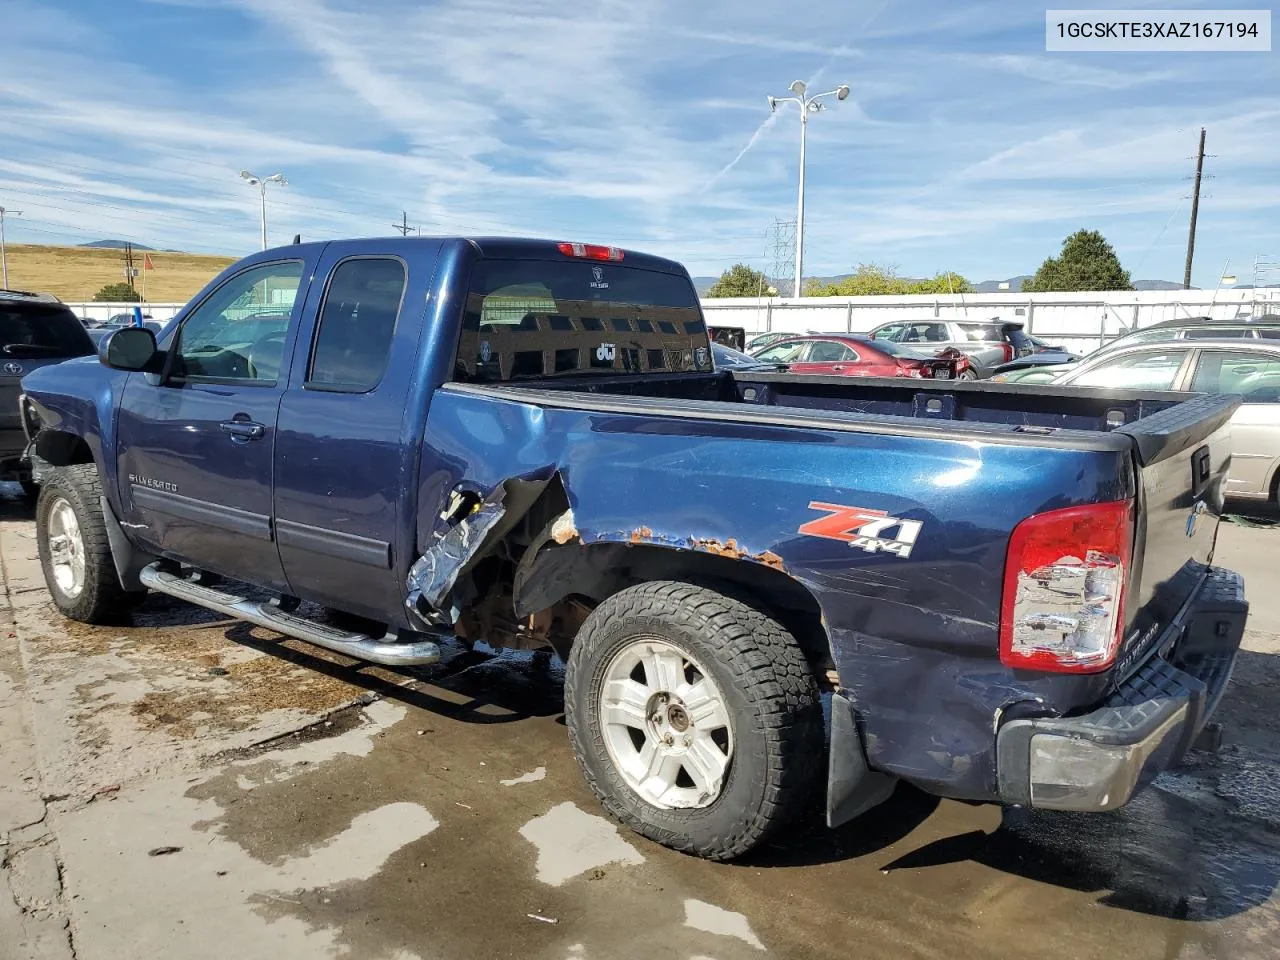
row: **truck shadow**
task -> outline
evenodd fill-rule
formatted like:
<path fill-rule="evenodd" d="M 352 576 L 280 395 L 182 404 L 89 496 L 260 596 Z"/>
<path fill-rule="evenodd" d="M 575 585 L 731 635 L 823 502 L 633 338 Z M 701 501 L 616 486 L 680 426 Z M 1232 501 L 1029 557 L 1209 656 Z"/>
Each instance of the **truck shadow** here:
<path fill-rule="evenodd" d="M 1100 904 L 1157 916 L 1200 921 L 1224 919 L 1268 902 L 1280 884 L 1280 754 L 1274 746 L 1280 721 L 1280 655 L 1246 650 L 1241 652 L 1230 687 L 1214 719 L 1223 724 L 1226 745 L 1215 753 L 1193 752 L 1180 767 L 1164 774 L 1119 811 L 1103 814 L 1075 814 L 1006 807 L 997 830 L 960 833 L 926 844 L 882 866 L 886 870 L 910 870 L 968 861 L 1024 878 L 1080 891 L 1105 893 Z"/>
<path fill-rule="evenodd" d="M 459 721 L 478 724 L 504 724 L 535 717 L 557 716 L 563 712 L 563 669 L 558 660 L 550 655 L 515 652 L 490 653 L 457 645 L 445 645 L 440 664 L 398 670 L 361 663 L 326 652 L 324 656 L 285 643 L 280 640 L 263 638 L 248 624 L 238 623 L 225 632 L 228 640 L 318 672 L 332 678 L 363 687 L 390 700 Z"/>

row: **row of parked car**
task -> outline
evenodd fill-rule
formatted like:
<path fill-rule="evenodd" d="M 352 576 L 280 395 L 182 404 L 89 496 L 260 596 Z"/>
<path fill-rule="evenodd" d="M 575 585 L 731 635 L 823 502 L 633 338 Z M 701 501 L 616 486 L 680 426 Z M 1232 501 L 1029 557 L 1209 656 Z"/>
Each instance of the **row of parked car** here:
<path fill-rule="evenodd" d="M 716 345 L 716 364 L 737 367 L 766 367 L 816 375 L 989 379 L 996 382 L 1239 395 L 1244 401 L 1232 419 L 1233 459 L 1227 490 L 1233 497 L 1280 502 L 1280 315 L 1270 314 L 1256 317 L 1219 320 L 1206 317 L 1164 321 L 1121 336 L 1084 358 L 1027 334 L 1021 323 L 1002 321 L 978 323 L 929 320 L 889 323 L 864 334 L 766 333 L 745 340 L 743 352 Z"/>
<path fill-rule="evenodd" d="M 786 370 L 798 374 L 964 380 L 989 379 L 1003 383 L 1053 384 L 1124 389 L 1241 394 L 1245 400 L 1233 418 L 1234 458 L 1228 490 L 1236 497 L 1269 500 L 1280 497 L 1280 314 L 1225 321 L 1199 318 L 1163 322 L 1128 333 L 1084 358 L 1029 334 L 1018 321 L 955 322 L 932 319 L 888 323 L 865 333 L 773 333 L 725 338 L 712 327 L 714 360 L 717 368 Z M 119 313 L 100 323 L 78 316 L 53 296 L 0 289 L 0 479 L 18 480 L 31 489 L 29 469 L 23 461 L 25 442 L 17 406 L 21 377 L 31 370 L 77 356 L 92 355 L 107 332 L 134 324 L 132 313 Z M 163 325 L 144 314 L 144 324 L 157 333 Z M 741 344 L 743 351 L 726 345 L 725 339 Z"/>

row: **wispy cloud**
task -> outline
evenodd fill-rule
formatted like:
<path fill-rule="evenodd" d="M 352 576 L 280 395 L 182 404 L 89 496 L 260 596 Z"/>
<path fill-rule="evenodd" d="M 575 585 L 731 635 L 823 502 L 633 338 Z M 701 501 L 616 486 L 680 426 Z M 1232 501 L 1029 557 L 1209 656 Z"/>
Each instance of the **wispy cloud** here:
<path fill-rule="evenodd" d="M 568 3 L 564 0 L 389 0 L 372 6 L 355 0 L 153 0 L 122 20 L 80 0 L 35 4 L 0 0 L 7 44 L 0 65 L 0 201 L 27 213 L 9 239 L 126 237 L 155 245 L 236 252 L 257 244 L 256 198 L 235 176 L 243 167 L 283 169 L 292 183 L 269 197 L 272 236 L 387 233 L 401 211 L 432 232 L 519 232 L 622 242 L 685 259 L 696 272 L 714 272 L 739 259 L 762 262 L 768 224 L 793 209 L 797 143 L 788 119 L 770 116 L 764 98 L 800 76 L 816 85 L 848 82 L 855 95 L 809 124 L 807 252 L 812 270 L 833 273 L 861 260 L 894 260 L 913 273 L 950 267 L 981 276 L 1029 270 L 1075 225 L 1095 225 L 1151 273 L 1179 273 L 1170 214 L 1187 191 L 1196 129 L 1209 126 L 1210 174 L 1198 245 L 1207 263 L 1250 256 L 1275 239 L 1279 210 L 1272 145 L 1280 131 L 1279 67 L 1272 58 L 1046 56 L 1042 12 L 1008 0 L 946 7 L 867 0 L 815 0 L 800 16 L 720 0 Z M 159 50 L 155 56 L 118 58 L 105 75 L 100 50 Z"/>

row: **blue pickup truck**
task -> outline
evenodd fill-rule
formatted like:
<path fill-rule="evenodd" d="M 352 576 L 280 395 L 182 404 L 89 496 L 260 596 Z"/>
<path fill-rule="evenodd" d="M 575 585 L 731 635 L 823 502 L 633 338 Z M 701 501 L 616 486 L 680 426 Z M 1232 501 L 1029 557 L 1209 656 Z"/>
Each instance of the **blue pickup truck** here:
<path fill-rule="evenodd" d="M 653 840 L 710 858 L 735 858 L 822 798 L 830 825 L 845 822 L 888 798 L 899 780 L 944 797 L 1066 810 L 1112 810 L 1194 745 L 1226 686 L 1248 614 L 1241 578 L 1212 564 L 1236 398 L 819 377 L 756 369 L 717 369 L 693 284 L 679 263 L 612 247 L 535 240 L 397 238 L 302 244 L 255 253 L 218 276 L 157 337 L 146 328 L 113 331 L 93 356 L 30 373 L 20 402 L 38 482 L 38 550 L 53 603 L 69 619 L 110 623 L 152 589 L 369 662 L 405 666 L 436 661 L 443 640 L 555 651 L 566 660 L 565 717 L 572 747 L 590 785 L 611 814 Z"/>

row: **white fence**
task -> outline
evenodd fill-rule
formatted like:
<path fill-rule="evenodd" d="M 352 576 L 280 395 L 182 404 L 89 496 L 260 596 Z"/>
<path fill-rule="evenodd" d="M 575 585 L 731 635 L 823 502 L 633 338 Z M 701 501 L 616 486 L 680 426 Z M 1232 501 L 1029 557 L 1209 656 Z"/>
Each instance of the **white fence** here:
<path fill-rule="evenodd" d="M 994 318 L 1024 321 L 1028 332 L 1084 353 L 1127 331 L 1165 320 L 1209 316 L 1229 319 L 1252 314 L 1280 313 L 1280 289 L 1207 291 L 1188 290 L 1079 293 L 1018 293 L 906 296 L 704 299 L 701 303 L 709 325 L 742 327 L 750 334 L 768 332 L 864 332 L 889 321 L 932 318 L 976 321 Z"/>
<path fill-rule="evenodd" d="M 906 296 L 703 299 L 702 306 L 709 325 L 742 327 L 750 334 L 769 332 L 864 332 L 888 321 L 910 319 L 986 320 L 993 318 L 1024 321 L 1028 332 L 1084 353 L 1127 331 L 1169 319 L 1211 316 L 1228 319 L 1251 314 L 1280 313 L 1280 289 L 1104 292 L 1085 294 L 1057 293 L 1019 293 Z M 68 303 L 76 314 L 101 321 L 115 314 L 132 311 L 133 303 Z M 185 304 L 177 303 L 144 303 L 142 311 L 161 323 L 170 318 Z"/>
<path fill-rule="evenodd" d="M 112 316 L 123 313 L 131 314 L 134 307 L 139 305 L 131 303 L 70 302 L 65 304 L 77 315 L 99 322 L 104 322 Z M 140 305 L 144 315 L 148 315 L 157 321 L 164 322 L 172 317 L 186 304 L 182 303 L 145 303 Z"/>

